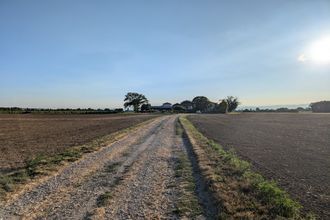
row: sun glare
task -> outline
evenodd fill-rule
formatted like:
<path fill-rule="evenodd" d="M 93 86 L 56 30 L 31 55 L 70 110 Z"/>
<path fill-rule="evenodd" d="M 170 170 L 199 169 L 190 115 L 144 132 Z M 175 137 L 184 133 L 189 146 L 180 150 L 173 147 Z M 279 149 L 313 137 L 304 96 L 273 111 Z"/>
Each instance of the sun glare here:
<path fill-rule="evenodd" d="M 312 62 L 323 64 L 330 63 L 330 35 L 329 37 L 325 37 L 318 40 L 311 44 L 310 49 L 309 47 L 308 55 L 306 55 Z"/>

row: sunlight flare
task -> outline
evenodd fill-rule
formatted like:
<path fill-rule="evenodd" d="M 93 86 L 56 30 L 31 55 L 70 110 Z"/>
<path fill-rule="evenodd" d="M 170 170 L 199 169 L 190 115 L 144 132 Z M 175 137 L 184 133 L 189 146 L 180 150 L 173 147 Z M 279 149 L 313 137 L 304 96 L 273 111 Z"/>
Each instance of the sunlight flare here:
<path fill-rule="evenodd" d="M 322 63 L 330 63 L 330 36 L 323 38 L 313 43 L 310 48 L 310 57 L 313 62 Z"/>
<path fill-rule="evenodd" d="M 307 51 L 305 52 L 307 53 L 300 54 L 298 57 L 298 61 L 303 62 L 310 61 L 314 63 L 321 64 L 329 64 L 330 62 L 330 36 L 326 36 L 328 37 L 324 37 L 314 42 L 309 46 Z"/>

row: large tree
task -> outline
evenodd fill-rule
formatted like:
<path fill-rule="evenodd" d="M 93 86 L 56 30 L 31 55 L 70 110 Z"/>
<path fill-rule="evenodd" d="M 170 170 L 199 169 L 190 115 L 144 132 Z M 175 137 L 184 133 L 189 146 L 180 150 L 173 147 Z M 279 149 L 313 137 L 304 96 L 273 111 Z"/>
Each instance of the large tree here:
<path fill-rule="evenodd" d="M 148 99 L 142 94 L 131 92 L 130 92 L 126 94 L 124 101 L 125 102 L 124 104 L 125 108 L 128 107 L 133 106 L 135 112 L 138 112 L 142 104 L 146 104 L 148 103 Z"/>
<path fill-rule="evenodd" d="M 228 112 L 232 112 L 233 111 L 237 108 L 240 103 L 237 97 L 230 96 L 229 95 L 226 99 L 228 106 Z"/>
<path fill-rule="evenodd" d="M 141 109 L 142 112 L 147 112 L 151 111 L 151 105 L 149 104 L 142 104 Z"/>
<path fill-rule="evenodd" d="M 192 101 L 192 102 L 196 111 L 200 111 L 203 112 L 207 111 L 207 110 L 209 106 L 210 102 L 208 98 L 203 96 L 199 96 L 195 97 Z"/>
<path fill-rule="evenodd" d="M 191 111 L 193 108 L 193 103 L 191 101 L 187 100 L 186 100 L 182 102 L 181 101 L 181 106 L 182 106 L 186 109 L 184 110 Z"/>
<path fill-rule="evenodd" d="M 310 109 L 311 108 L 313 112 L 330 112 L 330 101 L 322 101 L 318 102 L 312 103 L 310 105 Z"/>
<path fill-rule="evenodd" d="M 217 111 L 220 113 L 227 113 L 228 109 L 228 104 L 226 100 L 222 100 L 218 106 L 217 107 Z"/>
<path fill-rule="evenodd" d="M 186 108 L 185 110 L 185 107 L 178 103 L 177 103 L 172 106 L 172 107 L 175 113 L 176 112 L 185 112 Z"/>

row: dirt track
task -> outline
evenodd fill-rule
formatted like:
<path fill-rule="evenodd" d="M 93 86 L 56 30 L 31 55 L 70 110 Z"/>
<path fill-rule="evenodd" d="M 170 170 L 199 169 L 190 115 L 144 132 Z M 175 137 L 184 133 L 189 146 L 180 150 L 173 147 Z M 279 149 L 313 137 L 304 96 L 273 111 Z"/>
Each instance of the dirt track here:
<path fill-rule="evenodd" d="M 89 154 L 62 170 L 55 176 L 33 186 L 28 187 L 23 191 L 4 204 L 0 204 L 0 218 L 24 217 L 28 219 L 44 218 L 51 219 L 81 219 L 85 218 L 106 219 L 152 219 L 170 218 L 175 219 L 179 217 L 173 212 L 178 200 L 178 180 L 175 175 L 174 168 L 177 158 L 176 154 L 179 150 L 185 153 L 183 139 L 175 134 L 175 122 L 178 116 L 164 116 L 156 119 L 151 123 L 142 127 L 125 138 L 97 152 Z M 101 197 L 106 194 L 110 196 L 109 204 L 102 205 Z"/>
<path fill-rule="evenodd" d="M 251 162 L 256 170 L 270 179 L 274 179 L 297 200 L 301 202 L 307 211 L 311 211 L 317 214 L 323 219 L 330 219 L 330 126 L 330 114 L 300 114 L 290 113 L 286 114 L 256 113 L 248 113 L 246 114 L 218 115 L 197 115 L 189 116 L 189 118 L 198 129 L 206 136 L 223 145 L 225 149 L 233 148 L 243 158 Z"/>

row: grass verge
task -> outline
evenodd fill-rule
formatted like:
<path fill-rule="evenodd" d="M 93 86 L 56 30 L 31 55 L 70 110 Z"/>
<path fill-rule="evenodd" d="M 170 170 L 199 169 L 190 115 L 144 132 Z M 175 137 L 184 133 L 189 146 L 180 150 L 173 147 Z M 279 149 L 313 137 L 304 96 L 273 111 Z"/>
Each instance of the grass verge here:
<path fill-rule="evenodd" d="M 198 165 L 201 169 L 204 180 L 208 183 L 210 192 L 214 195 L 219 211 L 218 218 L 222 219 L 231 218 L 244 218 L 255 219 L 264 218 L 268 219 L 283 218 L 299 219 L 310 218 L 309 216 L 302 216 L 301 211 L 301 205 L 290 198 L 288 194 L 277 186 L 275 182 L 269 181 L 264 178 L 259 174 L 252 171 L 250 164 L 246 161 L 240 159 L 233 150 L 226 151 L 218 144 L 202 135 L 186 117 L 180 117 L 180 122 L 184 128 L 196 156 Z"/>
<path fill-rule="evenodd" d="M 122 138 L 129 134 L 129 133 L 138 129 L 142 126 L 148 124 L 156 118 L 153 118 L 136 125 L 113 133 L 94 140 L 86 144 L 69 148 L 63 152 L 59 153 L 55 155 L 48 156 L 44 155 L 40 155 L 26 162 L 26 167 L 7 173 L 0 173 L 0 200 L 5 199 L 8 194 L 28 182 L 41 176 L 49 175 L 53 172 L 58 170 L 61 167 L 69 162 L 74 162 L 81 158 L 84 154 L 94 152 L 104 147 L 109 145 Z"/>

